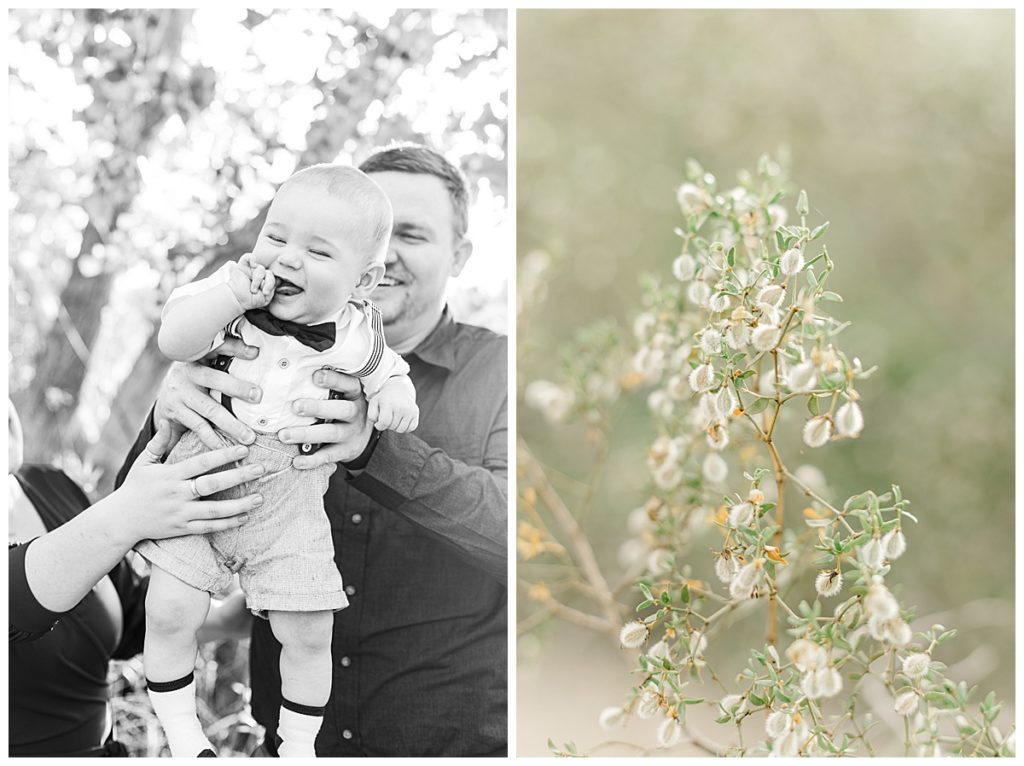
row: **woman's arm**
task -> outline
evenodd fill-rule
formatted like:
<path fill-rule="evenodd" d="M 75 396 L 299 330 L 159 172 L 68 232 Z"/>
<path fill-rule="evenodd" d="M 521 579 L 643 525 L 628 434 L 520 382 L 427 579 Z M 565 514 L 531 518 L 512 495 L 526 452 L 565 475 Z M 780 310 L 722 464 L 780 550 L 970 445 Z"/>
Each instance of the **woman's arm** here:
<path fill-rule="evenodd" d="M 58 613 L 70 610 L 111 570 L 133 545 L 143 539 L 157 539 L 195 533 L 202 534 L 240 526 L 247 520 L 247 512 L 258 506 L 258 495 L 230 500 L 210 501 L 193 495 L 190 479 L 196 477 L 195 488 L 203 497 L 255 478 L 262 467 L 233 468 L 210 475 L 202 475 L 247 455 L 248 448 L 241 446 L 227 447 L 171 465 L 164 465 L 159 462 L 170 440 L 170 427 L 162 422 L 159 430 L 136 461 L 121 487 L 62 526 L 30 542 L 24 552 L 24 579 L 32 595 L 43 609 Z M 12 610 L 10 622 L 15 625 L 18 617 Z"/>

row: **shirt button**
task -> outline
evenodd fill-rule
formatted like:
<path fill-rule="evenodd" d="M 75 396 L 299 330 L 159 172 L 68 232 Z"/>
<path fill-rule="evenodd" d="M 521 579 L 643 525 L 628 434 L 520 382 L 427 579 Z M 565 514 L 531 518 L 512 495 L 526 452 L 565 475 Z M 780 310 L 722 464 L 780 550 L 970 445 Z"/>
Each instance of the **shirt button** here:
<path fill-rule="evenodd" d="M 348 656 L 344 656 L 340 658 L 340 662 L 341 666 L 346 668 L 351 666 L 351 660 Z"/>
<path fill-rule="evenodd" d="M 287 358 L 283 358 L 278 361 L 278 363 L 279 367 L 283 369 L 287 368 L 288 367 L 290 363 L 288 359 Z"/>
<path fill-rule="evenodd" d="M 352 523 L 356 525 L 360 524 L 363 518 L 360 513 L 353 513 L 350 518 Z"/>
<path fill-rule="evenodd" d="M 353 596 L 356 592 L 356 588 L 352 585 L 348 585 L 344 588 L 346 595 Z"/>
<path fill-rule="evenodd" d="M 350 729 L 346 729 L 342 731 L 342 737 L 346 740 L 351 740 L 353 736 L 353 734 Z"/>
<path fill-rule="evenodd" d="M 258 422 L 258 424 L 262 426 L 266 426 L 267 425 L 269 421 L 265 418 L 259 418 L 257 422 Z"/>

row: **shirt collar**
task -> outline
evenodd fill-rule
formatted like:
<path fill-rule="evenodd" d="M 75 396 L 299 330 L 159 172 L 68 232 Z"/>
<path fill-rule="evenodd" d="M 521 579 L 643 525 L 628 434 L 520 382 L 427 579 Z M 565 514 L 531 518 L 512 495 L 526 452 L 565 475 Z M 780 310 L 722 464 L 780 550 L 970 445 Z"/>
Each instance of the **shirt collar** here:
<path fill-rule="evenodd" d="M 440 319 L 436 326 L 428 335 L 411 353 L 427 363 L 450 370 L 454 368 L 455 360 L 455 345 L 452 341 L 456 332 L 455 323 L 449 308 L 446 304 Z"/>

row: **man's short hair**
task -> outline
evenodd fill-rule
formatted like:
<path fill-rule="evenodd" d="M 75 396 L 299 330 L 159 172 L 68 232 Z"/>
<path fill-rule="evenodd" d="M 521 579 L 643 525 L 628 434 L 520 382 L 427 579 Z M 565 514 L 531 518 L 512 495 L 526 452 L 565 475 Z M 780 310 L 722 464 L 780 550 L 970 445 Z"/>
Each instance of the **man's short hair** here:
<path fill-rule="evenodd" d="M 329 195 L 351 203 L 358 216 L 366 218 L 369 259 L 374 263 L 382 263 L 386 258 L 387 248 L 393 224 L 393 213 L 390 201 L 381 187 L 363 172 L 351 166 L 331 163 L 321 163 L 298 170 L 282 184 L 281 188 L 293 183 L 307 183 L 321 186 Z"/>
<path fill-rule="evenodd" d="M 433 175 L 440 180 L 448 191 L 453 211 L 453 227 L 457 239 L 464 237 L 468 228 L 468 209 L 469 201 L 468 184 L 463 172 L 438 152 L 423 145 L 409 142 L 401 142 L 392 144 L 377 150 L 359 165 L 359 169 L 365 173 L 390 172 L 388 171 Z"/>

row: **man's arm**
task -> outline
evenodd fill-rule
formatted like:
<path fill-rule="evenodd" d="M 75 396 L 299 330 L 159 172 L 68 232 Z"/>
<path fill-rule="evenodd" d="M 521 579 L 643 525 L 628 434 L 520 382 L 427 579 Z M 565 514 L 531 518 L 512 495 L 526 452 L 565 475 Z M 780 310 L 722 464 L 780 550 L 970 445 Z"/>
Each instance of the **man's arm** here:
<path fill-rule="evenodd" d="M 350 471 L 350 484 L 381 504 L 441 538 L 465 558 L 504 583 L 507 579 L 507 516 L 508 512 L 507 443 L 507 394 L 502 390 L 502 403 L 496 410 L 484 442 L 484 454 L 481 466 L 472 466 L 453 458 L 413 434 L 382 433 L 364 470 Z M 368 443 L 373 425 L 366 420 L 366 405 L 355 378 L 323 369 L 314 375 L 314 383 L 343 393 L 344 400 L 297 400 L 292 405 L 306 413 L 332 422 L 312 426 L 284 429 L 279 435 L 282 441 L 296 443 L 319 443 L 325 445 L 313 455 L 296 457 L 295 467 L 306 468 L 325 463 L 353 461 Z"/>

